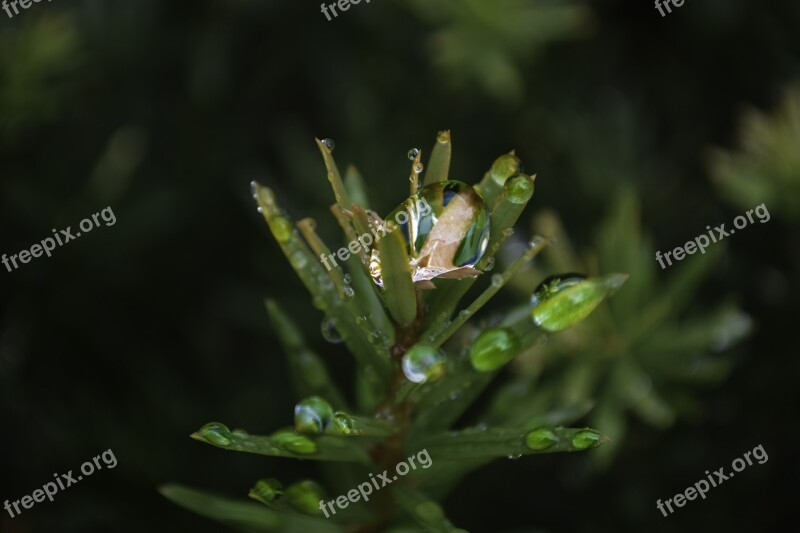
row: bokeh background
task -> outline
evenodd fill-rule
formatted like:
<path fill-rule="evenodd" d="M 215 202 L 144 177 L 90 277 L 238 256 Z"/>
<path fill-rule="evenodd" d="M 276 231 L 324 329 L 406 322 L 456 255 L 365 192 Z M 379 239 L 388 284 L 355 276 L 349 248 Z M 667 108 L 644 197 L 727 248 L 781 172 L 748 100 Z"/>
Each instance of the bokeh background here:
<path fill-rule="evenodd" d="M 604 412 L 615 447 L 600 460 L 573 454 L 497 462 L 473 473 L 443 504 L 453 523 L 473 531 L 772 531 L 797 508 L 797 339 L 800 194 L 800 92 L 800 4 L 775 0 L 690 0 L 663 18 L 650 2 L 529 0 L 412 0 L 362 2 L 328 23 L 314 0 L 81 1 L 36 3 L 10 20 L 0 11 L 0 253 L 13 254 L 109 205 L 118 220 L 0 277 L 0 498 L 15 500 L 110 447 L 119 462 L 14 518 L 0 514 L 0 530 L 9 532 L 222 531 L 223 527 L 174 506 L 156 492 L 162 483 L 178 482 L 242 497 L 259 476 L 296 479 L 316 473 L 312 464 L 223 452 L 187 438 L 206 421 L 218 420 L 262 434 L 290 423 L 294 400 L 287 388 L 286 367 L 263 308 L 264 297 L 275 298 L 303 323 L 309 342 L 326 356 L 337 378 L 349 383 L 352 365 L 343 348 L 323 341 L 316 312 L 255 208 L 248 187 L 253 178 L 271 186 L 293 217 L 314 216 L 329 243 L 342 242 L 326 208 L 333 200 L 313 138 L 331 137 L 339 164 L 357 163 L 380 211 L 386 213 L 407 195 L 408 148 L 430 149 L 438 130 L 451 129 L 454 146 L 453 178 L 476 183 L 497 156 L 514 148 L 538 187 L 517 234 L 529 237 L 538 214 L 555 212 L 583 264 L 614 265 L 613 242 L 624 253 L 633 238 L 664 252 L 764 202 L 772 218 L 729 237 L 687 290 L 669 280 L 706 259 L 694 255 L 662 272 L 650 254 L 636 263 L 626 299 L 634 307 L 684 291 L 656 331 L 673 354 L 698 330 L 718 365 L 692 383 L 671 387 L 669 358 L 661 359 L 664 375 L 652 374 L 673 407 L 607 403 Z M 664 519 L 654 506 L 761 443 L 770 458 Z M 608 337 L 588 328 L 577 354 L 604 353 Z M 703 319 L 724 304 L 728 318 L 710 327 Z M 628 390 L 624 374 L 614 376 L 603 390 Z"/>

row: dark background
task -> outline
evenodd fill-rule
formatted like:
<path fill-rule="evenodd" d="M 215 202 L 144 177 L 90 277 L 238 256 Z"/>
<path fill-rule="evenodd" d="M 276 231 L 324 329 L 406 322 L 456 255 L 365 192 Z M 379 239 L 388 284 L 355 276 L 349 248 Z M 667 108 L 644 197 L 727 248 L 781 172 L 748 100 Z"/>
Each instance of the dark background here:
<path fill-rule="evenodd" d="M 783 89 L 800 78 L 800 7 L 793 1 L 691 0 L 662 18 L 650 2 L 422 1 L 364 1 L 328 23 L 314 1 L 57 1 L 34 4 L 11 20 L 0 11 L 0 253 L 13 254 L 109 205 L 116 221 L 10 272 L 0 269 L 0 498 L 14 501 L 110 447 L 120 462 L 12 519 L 2 512 L 0 530 L 12 532 L 109 531 L 220 531 L 222 527 L 174 506 L 156 492 L 159 484 L 177 482 L 243 497 L 255 479 L 264 476 L 296 478 L 315 474 L 314 465 L 219 451 L 188 439 L 188 434 L 212 419 L 261 434 L 291 423 L 292 406 L 283 355 L 267 322 L 263 298 L 275 298 L 304 324 L 309 342 L 328 358 L 334 373 L 346 382 L 352 365 L 342 346 L 326 344 L 318 331 L 321 318 L 270 235 L 250 196 L 249 181 L 256 179 L 275 188 L 284 207 L 295 217 L 314 216 L 328 242 L 341 242 L 326 209 L 333 200 L 313 138 L 332 137 L 339 166 L 357 163 L 380 211 L 386 213 L 407 194 L 408 148 L 430 149 L 438 130 L 451 129 L 454 141 L 453 177 L 475 183 L 498 155 L 514 148 L 538 187 L 525 219 L 544 206 L 557 210 L 576 245 L 589 247 L 595 227 L 622 186 L 633 186 L 643 207 L 643 222 L 660 250 L 667 250 L 746 210 L 728 202 L 710 178 L 708 149 L 738 146 L 738 123 L 745 106 L 778 110 Z M 470 475 L 443 505 L 454 523 L 472 531 L 668 531 L 773 530 L 796 504 L 796 350 L 798 213 L 770 208 L 771 220 L 729 240 L 724 260 L 695 297 L 699 308 L 732 296 L 755 323 L 755 332 L 732 352 L 736 369 L 724 383 L 700 393 L 707 416 L 661 431 L 633 423 L 614 460 L 603 470 L 579 467 L 575 455 L 497 462 Z M 770 459 L 663 519 L 654 500 L 667 499 L 760 443 Z M 762 282 L 766 275 L 779 281 L 768 295 Z"/>

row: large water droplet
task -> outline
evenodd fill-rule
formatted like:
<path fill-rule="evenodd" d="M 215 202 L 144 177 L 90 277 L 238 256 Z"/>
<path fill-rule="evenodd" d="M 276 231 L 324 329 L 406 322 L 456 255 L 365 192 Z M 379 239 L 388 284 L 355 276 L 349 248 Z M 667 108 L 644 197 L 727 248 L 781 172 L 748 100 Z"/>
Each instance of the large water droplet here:
<path fill-rule="evenodd" d="M 481 372 L 489 372 L 501 367 L 516 356 L 518 352 L 520 344 L 518 337 L 511 330 L 504 328 L 490 328 L 481 333 L 470 348 L 470 359 L 474 368 Z"/>
<path fill-rule="evenodd" d="M 585 280 L 586 276 L 575 273 L 568 273 L 566 274 L 554 275 L 547 278 L 538 285 L 531 296 L 530 304 L 534 307 L 561 291 L 577 284 Z"/>
<path fill-rule="evenodd" d="M 316 433 L 322 433 L 330 424 L 333 418 L 333 410 L 330 404 L 323 399 L 317 396 L 312 396 L 301 401 L 296 404 L 294 414 L 294 422 L 297 432 Z"/>
<path fill-rule="evenodd" d="M 570 328 L 584 319 L 606 298 L 618 289 L 624 283 L 628 276 L 624 274 L 612 274 L 601 278 L 581 279 L 567 278 L 566 281 L 556 278 L 551 282 L 542 284 L 533 295 L 532 300 L 531 316 L 535 324 L 545 330 L 555 332 Z"/>
<path fill-rule="evenodd" d="M 329 138 L 324 138 L 321 142 L 331 153 L 335 148 L 335 144 L 333 140 Z"/>
<path fill-rule="evenodd" d="M 451 273 L 455 276 L 461 271 L 465 276 L 474 274 L 472 268 L 482 257 L 488 244 L 490 227 L 489 213 L 483 200 L 473 187 L 458 181 L 448 180 L 427 185 L 408 198 L 386 217 L 387 224 L 394 223 L 404 236 L 414 282 L 428 280 Z M 377 284 L 382 286 L 379 250 L 374 248 L 370 260 L 370 273 Z"/>
<path fill-rule="evenodd" d="M 309 455 L 317 452 L 317 446 L 314 441 L 302 435 L 295 434 L 294 432 L 285 430 L 279 430 L 271 436 L 274 442 L 286 450 L 295 454 L 302 455 Z"/>
<path fill-rule="evenodd" d="M 598 446 L 601 441 L 601 435 L 595 431 L 587 430 L 582 430 L 574 435 L 572 439 L 572 446 L 580 450 Z"/>
<path fill-rule="evenodd" d="M 226 425 L 218 422 L 211 422 L 204 425 L 197 433 L 197 435 L 212 444 L 219 446 L 229 446 L 232 442 L 232 433 Z"/>
<path fill-rule="evenodd" d="M 525 438 L 526 446 L 532 450 L 541 451 L 546 450 L 557 444 L 559 441 L 559 437 L 551 430 L 547 428 L 539 428 L 529 432 Z"/>
<path fill-rule="evenodd" d="M 340 343 L 344 340 L 336 327 L 337 323 L 337 320 L 331 317 L 325 317 L 322 322 L 321 327 L 321 332 L 325 340 L 329 342 L 335 344 Z"/>
<path fill-rule="evenodd" d="M 407 351 L 402 360 L 402 367 L 406 378 L 415 383 L 422 383 L 426 381 L 438 379 L 444 373 L 445 361 L 445 355 L 441 350 L 432 346 L 424 344 L 417 344 Z"/>
<path fill-rule="evenodd" d="M 419 154 L 420 150 L 417 148 L 412 148 L 407 152 L 408 159 L 413 161 Z"/>
<path fill-rule="evenodd" d="M 273 478 L 260 479 L 250 492 L 251 497 L 254 497 L 265 503 L 271 502 L 279 498 L 283 493 L 283 486 L 279 481 Z"/>

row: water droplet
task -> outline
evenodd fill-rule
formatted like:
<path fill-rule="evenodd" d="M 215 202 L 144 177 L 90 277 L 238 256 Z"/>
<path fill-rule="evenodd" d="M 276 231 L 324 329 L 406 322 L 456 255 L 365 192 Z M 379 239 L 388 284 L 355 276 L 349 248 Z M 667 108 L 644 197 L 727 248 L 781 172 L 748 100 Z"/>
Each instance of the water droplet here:
<path fill-rule="evenodd" d="M 485 266 L 483 270 L 487 272 L 490 271 L 494 268 L 495 264 L 495 259 L 494 257 L 490 257 L 487 261 Z"/>
<path fill-rule="evenodd" d="M 293 224 L 286 218 L 278 215 L 269 218 L 268 223 L 273 234 L 280 243 L 284 243 L 290 240 L 293 234 L 294 230 Z"/>
<path fill-rule="evenodd" d="M 350 274 L 345 274 L 343 278 L 343 282 L 346 284 L 350 284 L 351 282 L 351 278 Z"/>
<path fill-rule="evenodd" d="M 333 427 L 340 433 L 346 435 L 350 435 L 355 433 L 355 420 L 348 414 L 340 411 L 336 411 L 333 416 Z"/>
<path fill-rule="evenodd" d="M 470 359 L 474 368 L 481 372 L 490 372 L 502 366 L 512 359 L 517 355 L 520 345 L 519 339 L 511 330 L 504 328 L 490 328 L 481 333 L 474 342 L 470 349 Z"/>
<path fill-rule="evenodd" d="M 252 196 L 254 200 L 258 200 L 258 185 L 256 181 L 252 180 L 250 183 L 250 188 Z"/>
<path fill-rule="evenodd" d="M 335 147 L 335 144 L 333 140 L 329 138 L 324 138 L 321 142 L 330 152 L 334 151 Z"/>
<path fill-rule="evenodd" d="M 573 274 L 550 277 L 538 286 L 531 299 L 531 315 L 534 323 L 543 329 L 552 332 L 560 331 L 573 326 L 585 318 L 606 298 L 620 287 L 629 276 L 622 274 L 613 274 L 600 278 L 586 279 L 579 275 Z"/>
<path fill-rule="evenodd" d="M 313 433 L 322 433 L 331 423 L 333 416 L 333 410 L 330 404 L 326 401 L 318 396 L 312 396 L 301 401 L 296 404 L 294 412 L 294 420 L 295 428 L 298 432 Z"/>
<path fill-rule="evenodd" d="M 226 425 L 218 422 L 211 422 L 204 425 L 196 434 L 198 436 L 209 443 L 218 446 L 229 446 L 232 442 L 232 433 Z"/>
<path fill-rule="evenodd" d="M 563 290 L 573 286 L 585 280 L 586 276 L 574 273 L 567 273 L 548 277 L 539 284 L 534 291 L 531 297 L 530 304 L 534 307 Z"/>
<path fill-rule="evenodd" d="M 343 341 L 342 337 L 336 327 L 337 323 L 336 319 L 329 317 L 325 317 L 322 322 L 321 327 L 321 332 L 325 340 L 331 343 L 335 344 L 340 343 Z"/>
<path fill-rule="evenodd" d="M 503 276 L 500 274 L 493 274 L 491 278 L 491 282 L 493 286 L 499 288 L 503 286 Z"/>
<path fill-rule="evenodd" d="M 496 159 L 490 170 L 490 174 L 495 183 L 501 186 L 503 186 L 510 177 L 519 173 L 520 169 L 520 159 L 516 157 L 512 152 L 508 154 L 505 154 Z"/>
<path fill-rule="evenodd" d="M 298 269 L 302 269 L 306 266 L 307 262 L 306 256 L 300 251 L 295 251 L 290 256 L 290 261 L 294 268 Z"/>
<path fill-rule="evenodd" d="M 419 154 L 420 150 L 417 148 L 412 148 L 407 152 L 408 159 L 413 161 Z"/>
<path fill-rule="evenodd" d="M 572 439 L 572 446 L 580 450 L 598 446 L 601 440 L 601 435 L 595 431 L 589 430 L 582 430 L 574 435 Z"/>
<path fill-rule="evenodd" d="M 271 436 L 272 440 L 278 445 L 288 451 L 300 455 L 309 455 L 317 452 L 317 446 L 314 441 L 302 435 L 295 434 L 294 432 L 285 430 L 279 430 Z"/>
<path fill-rule="evenodd" d="M 490 225 L 489 213 L 483 200 L 473 187 L 458 181 L 448 180 L 427 185 L 408 198 L 386 217 L 387 222 L 395 222 L 404 238 L 411 268 L 413 282 L 431 280 L 441 275 L 461 271 L 465 277 L 477 275 L 472 268 L 482 257 L 488 244 Z M 382 286 L 379 250 L 374 248 L 370 258 L 369 269 L 375 283 Z"/>
<path fill-rule="evenodd" d="M 358 324 L 362 324 L 366 322 L 367 321 L 367 317 L 363 315 L 362 316 L 358 316 L 356 319 L 356 323 Z"/>
<path fill-rule="evenodd" d="M 438 132 L 437 137 L 437 142 L 442 143 L 442 144 L 450 142 L 450 132 L 447 130 L 443 131 Z"/>
<path fill-rule="evenodd" d="M 319 502 L 325 498 L 325 494 L 320 485 L 313 481 L 309 480 L 305 480 L 293 484 L 286 489 L 283 498 L 290 506 L 304 514 L 313 515 L 322 515 L 322 511 L 319 507 Z"/>
<path fill-rule="evenodd" d="M 259 205 L 257 208 L 257 212 L 259 213 L 263 213 L 263 208 Z"/>
<path fill-rule="evenodd" d="M 517 460 L 521 458 L 522 456 L 522 454 L 516 454 L 514 455 L 510 455 L 506 457 L 510 460 Z"/>
<path fill-rule="evenodd" d="M 283 493 L 283 485 L 277 480 L 272 478 L 260 479 L 251 490 L 250 495 L 265 503 L 271 502 L 279 498 Z"/>
<path fill-rule="evenodd" d="M 419 174 L 423 171 L 424 167 L 422 163 L 421 162 L 417 162 L 414 166 L 414 169 L 415 173 Z"/>
<path fill-rule="evenodd" d="M 416 344 L 409 349 L 403 357 L 402 362 L 403 371 L 407 379 L 415 383 L 421 383 L 431 380 L 437 379 L 443 375 L 445 364 L 445 354 L 439 349 L 429 345 L 421 344 Z"/>
<path fill-rule="evenodd" d="M 382 330 L 378 329 L 374 331 L 373 332 L 373 337 L 377 339 L 382 337 L 383 335 L 383 334 Z"/>
<path fill-rule="evenodd" d="M 349 286 L 345 286 L 343 290 L 343 291 L 345 298 L 349 299 L 353 297 L 355 293 L 355 292 L 353 288 Z"/>
<path fill-rule="evenodd" d="M 551 430 L 547 428 L 539 428 L 529 432 L 526 436 L 525 439 L 526 446 L 531 449 L 537 451 L 541 451 L 546 450 L 557 444 L 559 441 L 559 437 Z"/>
<path fill-rule="evenodd" d="M 459 318 L 465 319 L 469 317 L 471 315 L 471 311 L 467 310 L 469 309 L 464 309 L 459 312 Z"/>
<path fill-rule="evenodd" d="M 524 174 L 518 174 L 505 182 L 504 190 L 505 198 L 512 203 L 520 205 L 528 202 L 534 193 L 534 182 L 532 178 Z"/>
<path fill-rule="evenodd" d="M 503 231 L 504 236 L 509 237 L 513 235 L 514 233 L 514 228 L 512 227 L 508 227 L 507 229 L 506 227 Z"/>

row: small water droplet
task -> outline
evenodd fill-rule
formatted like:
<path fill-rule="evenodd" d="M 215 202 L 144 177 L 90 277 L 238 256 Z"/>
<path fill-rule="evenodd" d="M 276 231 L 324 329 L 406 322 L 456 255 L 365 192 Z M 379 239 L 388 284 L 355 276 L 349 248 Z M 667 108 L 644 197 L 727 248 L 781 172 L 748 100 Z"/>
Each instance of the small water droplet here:
<path fill-rule="evenodd" d="M 424 168 L 423 164 L 421 162 L 417 162 L 414 166 L 414 172 L 418 174 L 422 172 Z"/>
<path fill-rule="evenodd" d="M 303 269 L 307 263 L 307 258 L 302 252 L 298 251 L 292 253 L 290 257 L 290 261 L 293 266 L 297 269 Z"/>
<path fill-rule="evenodd" d="M 349 286 L 345 286 L 343 290 L 343 291 L 345 298 L 349 299 L 353 297 L 355 293 L 355 292 L 353 288 Z"/>
<path fill-rule="evenodd" d="M 518 337 L 511 330 L 504 328 L 491 328 L 482 332 L 473 343 L 470 349 L 470 359 L 472 364 L 475 369 L 481 372 L 488 372 L 493 371 L 505 364 L 516 356 L 519 350 L 520 344 Z"/>
<path fill-rule="evenodd" d="M 417 148 L 412 148 L 407 152 L 408 159 L 413 161 L 419 154 L 420 150 Z"/>
<path fill-rule="evenodd" d="M 250 495 L 265 503 L 274 501 L 280 497 L 283 493 L 283 486 L 278 480 L 271 478 L 259 480 L 253 488 Z"/>
<path fill-rule="evenodd" d="M 494 268 L 495 264 L 495 259 L 494 257 L 490 257 L 487 261 L 486 265 L 483 269 L 487 272 L 490 271 Z"/>
<path fill-rule="evenodd" d="M 443 131 L 438 132 L 437 137 L 437 142 L 444 144 L 450 141 L 450 132 L 447 130 Z"/>
<path fill-rule="evenodd" d="M 330 152 L 334 151 L 335 147 L 335 144 L 333 140 L 329 138 L 324 138 L 321 142 Z"/>
<path fill-rule="evenodd" d="M 295 434 L 294 432 L 285 430 L 279 430 L 270 437 L 275 443 L 284 449 L 295 454 L 302 455 L 309 455 L 317 452 L 317 446 L 314 441 L 302 435 Z"/>
<path fill-rule="evenodd" d="M 421 344 L 417 344 L 407 351 L 402 360 L 402 369 L 407 379 L 415 383 L 423 383 L 429 380 L 434 380 L 439 378 L 444 373 L 445 357 L 444 353 L 439 349 L 429 345 Z"/>
<path fill-rule="evenodd" d="M 575 434 L 572 439 L 572 445 L 576 448 L 580 450 L 598 446 L 601 440 L 601 436 L 598 432 L 588 430 L 583 430 Z"/>
<path fill-rule="evenodd" d="M 336 344 L 340 343 L 344 340 L 336 327 L 337 321 L 336 319 L 329 317 L 325 317 L 322 322 L 321 327 L 321 332 L 325 340 L 331 343 Z"/>
<path fill-rule="evenodd" d="M 514 455 L 510 455 L 506 457 L 510 460 L 517 460 L 521 458 L 522 456 L 522 454 L 516 454 Z"/>
<path fill-rule="evenodd" d="M 346 284 L 350 284 L 351 282 L 351 278 L 350 274 L 345 274 L 343 278 L 344 283 Z"/>
<path fill-rule="evenodd" d="M 529 432 L 526 436 L 525 439 L 526 446 L 531 449 L 537 451 L 547 450 L 559 442 L 559 438 L 553 431 L 548 428 L 539 428 Z"/>
<path fill-rule="evenodd" d="M 229 446 L 232 442 L 232 433 L 226 425 L 216 422 L 211 422 L 204 425 L 197 433 L 197 435 L 209 443 L 219 446 Z"/>
<path fill-rule="evenodd" d="M 263 213 L 263 208 L 260 206 L 257 207 L 257 212 L 259 213 Z"/>
<path fill-rule="evenodd" d="M 491 282 L 493 286 L 498 288 L 503 286 L 503 276 L 500 274 L 493 274 L 491 278 Z"/>
<path fill-rule="evenodd" d="M 378 329 L 374 331 L 373 332 L 373 337 L 377 339 L 381 338 L 383 335 L 383 334 L 382 330 Z"/>
<path fill-rule="evenodd" d="M 326 401 L 318 396 L 313 396 L 300 401 L 296 404 L 294 412 L 294 420 L 295 428 L 298 432 L 315 433 L 322 433 L 331 423 L 333 416 L 333 410 L 330 404 Z"/>
<path fill-rule="evenodd" d="M 459 317 L 462 318 L 467 318 L 471 315 L 471 311 L 467 310 L 469 309 L 464 309 L 459 312 Z"/>
<path fill-rule="evenodd" d="M 250 182 L 250 184 L 251 194 L 255 200 L 258 200 L 258 186 L 257 182 L 254 180 Z"/>
<path fill-rule="evenodd" d="M 513 235 L 515 230 L 514 229 L 513 227 L 508 227 L 503 230 L 503 234 L 507 237 L 509 237 Z"/>
<path fill-rule="evenodd" d="M 355 422 L 354 418 L 346 413 L 338 411 L 333 414 L 333 426 L 340 433 L 344 435 L 350 435 L 355 433 Z"/>
<path fill-rule="evenodd" d="M 363 315 L 362 316 L 358 316 L 356 319 L 356 323 L 358 324 L 362 324 L 366 322 L 367 321 L 367 317 Z"/>

